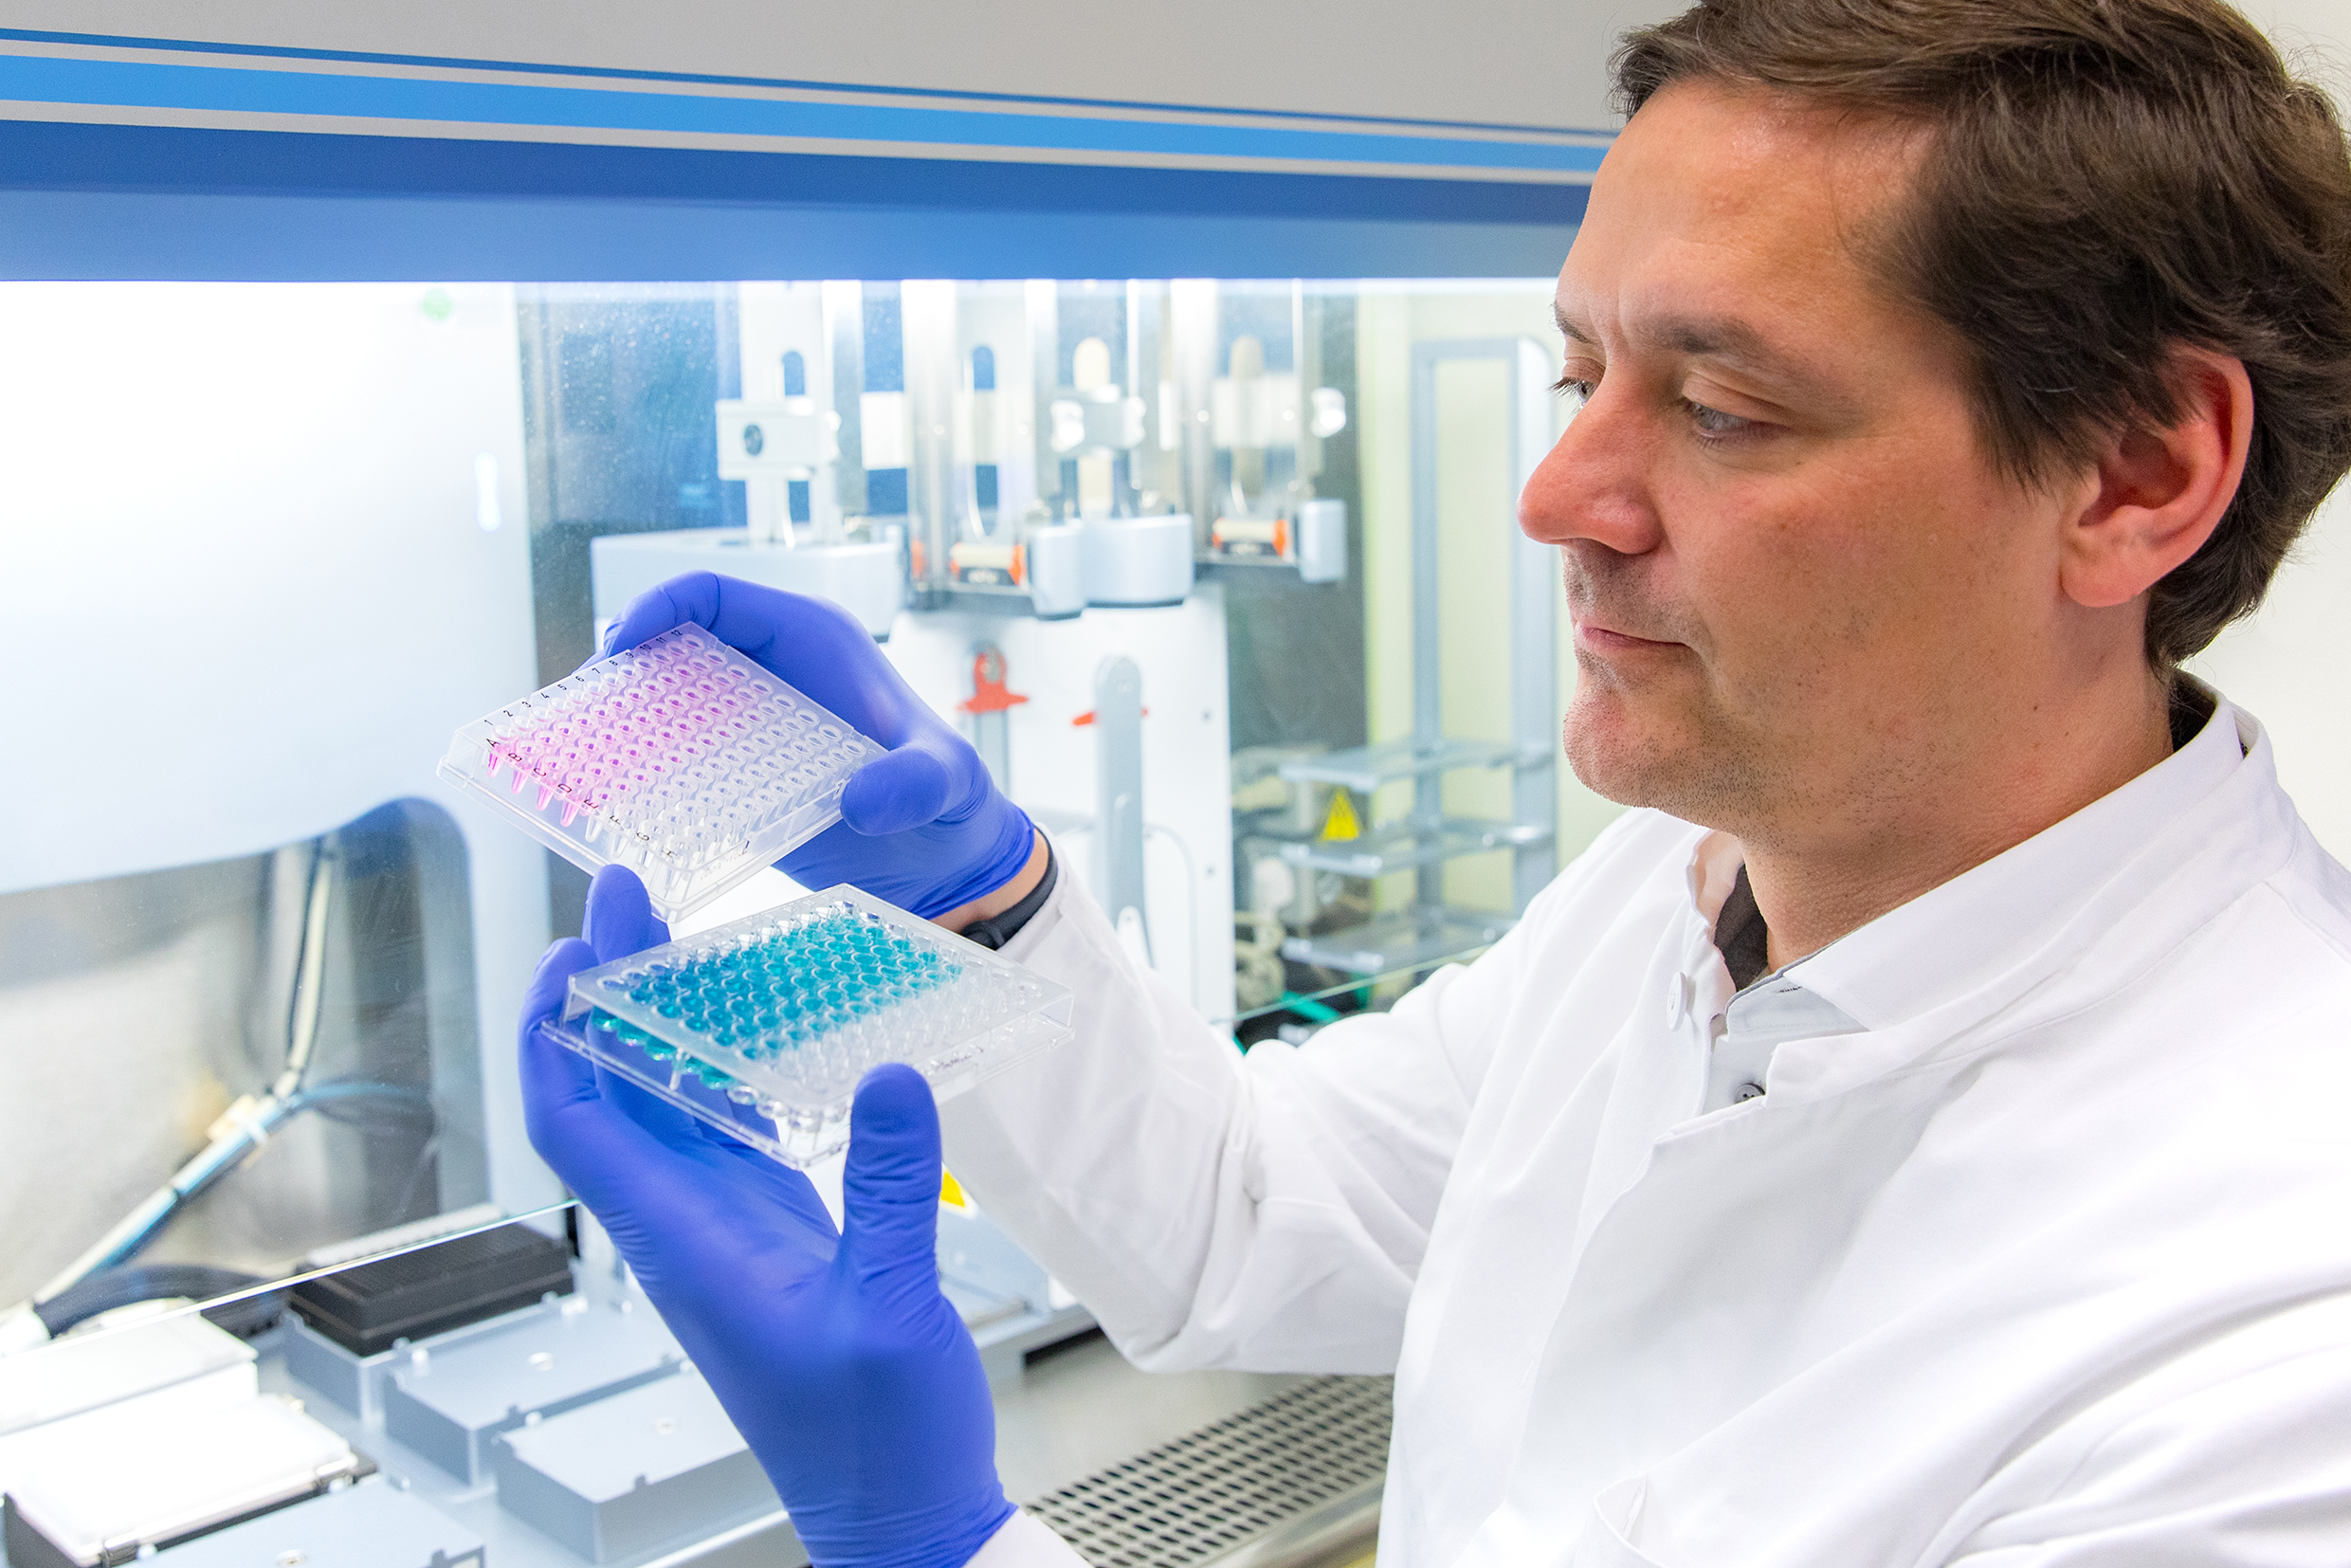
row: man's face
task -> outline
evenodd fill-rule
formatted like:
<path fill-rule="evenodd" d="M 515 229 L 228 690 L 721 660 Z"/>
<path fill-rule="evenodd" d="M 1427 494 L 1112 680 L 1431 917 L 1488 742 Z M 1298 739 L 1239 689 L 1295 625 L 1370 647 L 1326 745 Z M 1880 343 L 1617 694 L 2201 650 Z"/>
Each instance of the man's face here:
<path fill-rule="evenodd" d="M 1871 830 L 1868 824 L 1996 724 L 2021 722 L 1999 685 L 2004 666 L 2042 656 L 2062 632 L 2057 581 L 2060 498 L 2023 494 L 1982 454 L 1966 408 L 1960 356 L 1947 330 L 1886 292 L 1858 253 L 1886 198 L 1906 183 L 1914 149 L 1906 139 L 1766 96 L 1684 82 L 1660 93 L 1629 124 L 1595 178 L 1586 219 L 1560 276 L 1556 302 L 1566 337 L 1565 380 L 1586 388 L 1586 403 L 1522 495 L 1521 524 L 1533 538 L 1561 545 L 1580 676 L 1564 729 L 1569 759 L 1583 781 L 1614 800 L 1654 806 L 1762 844 Z"/>

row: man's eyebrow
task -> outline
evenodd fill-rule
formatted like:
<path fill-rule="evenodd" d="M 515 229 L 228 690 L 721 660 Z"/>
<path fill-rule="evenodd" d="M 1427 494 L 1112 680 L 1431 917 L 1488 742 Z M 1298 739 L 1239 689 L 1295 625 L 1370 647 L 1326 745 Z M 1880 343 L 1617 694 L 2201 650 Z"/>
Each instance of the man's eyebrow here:
<path fill-rule="evenodd" d="M 1670 318 L 1644 325 L 1637 335 L 1652 345 L 1688 356 L 1713 357 L 1759 370 L 1788 364 L 1785 356 L 1771 346 L 1758 330 L 1746 321 L 1725 318 Z"/>
<path fill-rule="evenodd" d="M 1785 387 L 1797 393 L 1826 402 L 1844 403 L 1850 396 L 1817 370 L 1775 346 L 1752 323 L 1729 317 L 1673 317 L 1642 323 L 1634 335 L 1647 346 L 1690 356 L 1713 358 Z M 1573 343 L 1595 345 L 1595 336 L 1555 302 L 1553 315 L 1559 331 Z"/>

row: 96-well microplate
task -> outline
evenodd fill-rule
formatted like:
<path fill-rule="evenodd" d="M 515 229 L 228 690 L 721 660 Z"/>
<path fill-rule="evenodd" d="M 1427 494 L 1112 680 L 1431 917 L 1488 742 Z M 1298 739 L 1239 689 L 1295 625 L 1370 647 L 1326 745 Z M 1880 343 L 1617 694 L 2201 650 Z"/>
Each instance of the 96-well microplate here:
<path fill-rule="evenodd" d="M 852 1091 L 866 1068 L 887 1061 L 913 1065 L 941 1100 L 1069 1036 L 1073 994 L 1019 964 L 845 884 L 578 975 L 572 979 L 562 1025 L 548 1030 L 561 1043 L 793 1166 L 811 1164 L 846 1145 Z"/>
<path fill-rule="evenodd" d="M 589 871 L 612 863 L 637 872 L 657 913 L 673 921 L 712 901 L 839 820 L 838 799 L 850 775 L 884 749 L 702 628 L 688 624 L 587 667 L 459 730 L 438 769 L 442 776 L 496 801 L 543 843 Z"/>

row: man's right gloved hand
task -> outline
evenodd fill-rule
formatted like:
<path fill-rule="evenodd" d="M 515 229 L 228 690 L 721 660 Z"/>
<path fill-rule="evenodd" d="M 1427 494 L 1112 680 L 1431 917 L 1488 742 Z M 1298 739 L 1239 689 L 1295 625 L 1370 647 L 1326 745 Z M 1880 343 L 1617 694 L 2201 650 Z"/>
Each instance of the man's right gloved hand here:
<path fill-rule="evenodd" d="M 551 946 L 525 995 L 519 1045 L 526 1123 L 533 1146 L 598 1219 L 770 1476 L 818 1568 L 958 1568 L 1013 1516 L 994 1468 L 993 1409 L 977 1348 L 939 1284 L 936 1236 L 941 1179 L 939 1122 L 930 1088 L 913 1069 L 894 1063 L 872 1069 L 856 1090 L 844 1181 L 845 1229 L 838 1232 L 808 1178 L 579 1056 L 550 1036 L 574 975 L 667 939 L 637 879 L 622 867 L 605 866 L 591 884 L 584 937 Z"/>
<path fill-rule="evenodd" d="M 1036 830 L 1025 814 L 997 791 L 974 748 L 909 688 L 853 615 L 828 601 L 701 572 L 671 578 L 633 598 L 606 636 L 600 657 L 629 648 L 688 621 L 698 624 L 890 750 L 852 776 L 840 801 L 843 820 L 778 863 L 793 879 L 812 889 L 846 882 L 924 918 L 933 918 L 996 892 L 1020 873 L 1036 848 Z"/>

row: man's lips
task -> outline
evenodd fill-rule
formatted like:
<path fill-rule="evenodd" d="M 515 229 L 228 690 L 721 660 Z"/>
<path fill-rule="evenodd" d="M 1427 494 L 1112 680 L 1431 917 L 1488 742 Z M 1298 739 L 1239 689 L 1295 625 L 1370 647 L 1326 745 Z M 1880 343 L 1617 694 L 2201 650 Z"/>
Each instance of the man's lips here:
<path fill-rule="evenodd" d="M 1678 643 L 1643 638 L 1612 629 L 1595 621 L 1577 619 L 1575 623 L 1576 639 L 1579 646 L 1596 652 L 1619 652 L 1676 648 L 1684 646 Z"/>

